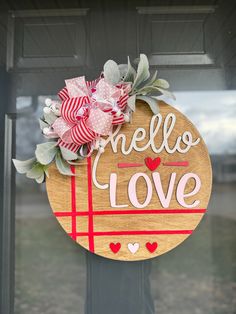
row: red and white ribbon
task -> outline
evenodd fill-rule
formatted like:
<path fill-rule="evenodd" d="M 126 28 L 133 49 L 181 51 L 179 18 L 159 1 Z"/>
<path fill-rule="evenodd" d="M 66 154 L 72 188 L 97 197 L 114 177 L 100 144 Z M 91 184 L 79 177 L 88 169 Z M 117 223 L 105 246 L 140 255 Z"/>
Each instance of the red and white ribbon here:
<path fill-rule="evenodd" d="M 124 115 L 124 111 L 126 108 L 128 98 L 128 94 L 130 90 L 130 85 L 126 83 L 116 86 L 111 85 L 103 78 L 90 82 L 86 82 L 84 76 L 65 80 L 66 86 L 58 94 L 62 101 L 61 110 L 61 116 L 53 123 L 53 128 L 60 138 L 58 144 L 72 151 L 76 152 L 80 146 L 87 143 L 89 147 L 92 147 L 91 143 L 102 135 L 105 136 L 111 132 L 113 125 L 121 124 L 125 122 Z M 117 116 L 117 111 L 122 112 Z"/>

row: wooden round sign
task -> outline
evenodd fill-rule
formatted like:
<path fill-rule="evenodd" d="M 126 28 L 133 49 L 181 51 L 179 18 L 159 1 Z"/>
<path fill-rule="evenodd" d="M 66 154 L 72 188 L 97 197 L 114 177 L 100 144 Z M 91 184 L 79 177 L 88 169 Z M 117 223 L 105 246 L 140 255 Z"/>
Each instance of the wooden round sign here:
<path fill-rule="evenodd" d="M 160 113 L 154 116 L 146 103 L 140 102 L 136 104 L 136 109 L 131 123 L 127 123 L 117 130 L 107 139 L 104 153 L 94 152 L 92 156 L 83 160 L 79 166 L 71 166 L 75 176 L 71 177 L 60 175 L 55 166 L 50 167 L 50 176 L 47 180 L 47 191 L 50 203 L 55 216 L 67 234 L 78 243 L 90 251 L 107 258 L 129 261 L 149 259 L 167 252 L 183 242 L 195 229 L 205 213 L 211 191 L 212 174 L 210 161 L 207 149 L 199 133 L 189 120 L 181 113 L 172 107 L 164 103 L 160 103 Z"/>

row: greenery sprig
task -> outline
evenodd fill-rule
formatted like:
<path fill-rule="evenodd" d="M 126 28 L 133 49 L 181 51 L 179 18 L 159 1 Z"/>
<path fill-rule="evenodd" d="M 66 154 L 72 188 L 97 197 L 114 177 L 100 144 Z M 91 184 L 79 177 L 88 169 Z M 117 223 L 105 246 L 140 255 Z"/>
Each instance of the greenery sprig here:
<path fill-rule="evenodd" d="M 45 137 L 50 138 L 50 142 L 41 143 L 36 146 L 35 157 L 24 161 L 13 159 L 13 162 L 17 171 L 22 174 L 26 174 L 27 178 L 35 179 L 37 183 L 42 183 L 48 175 L 48 167 L 53 163 L 55 163 L 58 170 L 62 175 L 72 176 L 73 174 L 70 168 L 71 164 L 79 164 L 82 159 L 87 155 L 87 145 L 85 144 L 80 147 L 76 153 L 73 152 L 65 148 L 58 146 L 58 142 L 59 136 L 53 131 L 53 124 L 60 115 L 60 108 L 61 104 L 58 102 L 53 102 L 47 98 L 45 102 L 46 106 L 43 110 L 43 115 L 39 120 L 40 127 Z M 127 103 L 127 111 L 130 116 L 134 111 L 135 113 L 136 100 L 141 100 L 148 104 L 154 115 L 159 112 L 157 96 L 164 95 L 165 97 L 175 99 L 174 95 L 168 90 L 169 84 L 166 80 L 157 77 L 157 70 L 150 78 L 149 64 L 147 56 L 141 53 L 136 70 L 130 62 L 129 56 L 127 64 L 118 64 L 112 60 L 108 60 L 104 65 L 103 72 L 102 74 L 107 82 L 114 86 L 124 83 L 130 84 L 131 90 L 130 88 L 129 97 Z M 96 142 L 95 148 L 99 149 L 99 145 L 101 145 L 100 149 L 105 150 L 102 146 L 102 138 L 99 138 Z"/>

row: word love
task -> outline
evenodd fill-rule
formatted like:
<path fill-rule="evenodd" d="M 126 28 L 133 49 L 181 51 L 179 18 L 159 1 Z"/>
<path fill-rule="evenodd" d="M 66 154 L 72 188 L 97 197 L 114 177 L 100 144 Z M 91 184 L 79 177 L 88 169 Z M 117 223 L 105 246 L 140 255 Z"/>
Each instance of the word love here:
<path fill-rule="evenodd" d="M 146 207 L 150 204 L 153 194 L 153 186 L 151 180 L 147 174 L 143 173 L 135 173 L 130 179 L 128 185 L 128 196 L 131 203 L 134 207 L 138 208 L 142 208 Z M 201 185 L 201 181 L 198 175 L 193 173 L 187 173 L 182 176 L 177 184 L 176 191 L 176 199 L 180 205 L 186 208 L 193 208 L 199 205 L 200 201 L 196 199 L 191 203 L 187 203 L 187 198 L 191 197 L 195 195 L 199 192 Z M 163 208 L 168 208 L 172 197 L 175 185 L 176 177 L 176 173 L 171 173 L 169 183 L 166 194 L 164 192 L 161 180 L 160 174 L 157 172 L 153 172 L 151 176 L 153 181 L 156 193 Z M 117 182 L 117 173 L 110 173 L 110 201 L 111 207 L 116 208 L 128 207 L 128 204 L 117 204 L 116 198 Z M 139 202 L 137 194 L 137 190 L 138 180 L 142 178 L 145 180 L 146 186 L 146 196 L 144 202 L 142 203 Z M 185 193 L 185 190 L 190 180 L 194 180 L 194 187 L 191 192 Z"/>
<path fill-rule="evenodd" d="M 150 147 L 155 154 L 160 154 L 164 150 L 169 154 L 173 154 L 176 152 L 183 154 L 187 153 L 191 148 L 195 146 L 200 142 L 200 138 L 194 139 L 190 131 L 185 131 L 180 135 L 176 135 L 174 128 L 176 124 L 176 117 L 174 113 L 168 113 L 164 119 L 163 118 L 160 112 L 159 114 L 153 116 L 150 121 L 149 128 L 149 132 L 145 130 L 145 128 L 140 127 L 135 130 L 131 138 L 127 140 L 125 134 L 119 133 L 121 126 L 117 127 L 114 133 L 108 137 L 108 138 L 105 142 L 105 147 L 110 143 L 113 153 L 118 153 L 118 147 L 120 147 L 121 153 L 124 155 L 129 155 L 134 150 L 138 152 L 144 152 Z M 102 189 L 108 189 L 109 186 L 108 183 L 100 184 L 97 180 L 96 174 L 99 161 L 101 156 L 101 152 L 98 152 L 95 158 L 92 172 L 93 182 L 97 188 Z M 143 142 L 147 139 L 147 140 L 144 144 Z M 170 138 L 172 143 L 170 145 Z M 156 144 L 158 140 L 159 145 Z"/>

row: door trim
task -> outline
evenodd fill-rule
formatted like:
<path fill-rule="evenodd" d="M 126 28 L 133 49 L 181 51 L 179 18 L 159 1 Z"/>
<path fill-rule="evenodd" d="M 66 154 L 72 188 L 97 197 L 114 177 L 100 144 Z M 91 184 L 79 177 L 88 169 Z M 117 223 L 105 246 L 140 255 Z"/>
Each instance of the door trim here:
<path fill-rule="evenodd" d="M 14 197 L 13 197 L 15 189 L 15 179 L 14 181 L 15 173 L 13 170 L 12 158 L 15 153 L 15 144 L 14 146 L 15 138 L 15 126 L 16 114 L 5 114 L 5 124 L 4 159 L 4 181 L 3 194 L 2 231 L 2 250 L 1 254 L 2 258 L 1 281 L 1 295 L 0 312 L 6 314 L 10 314 L 14 313 L 14 273 L 15 241 L 15 214 Z"/>

